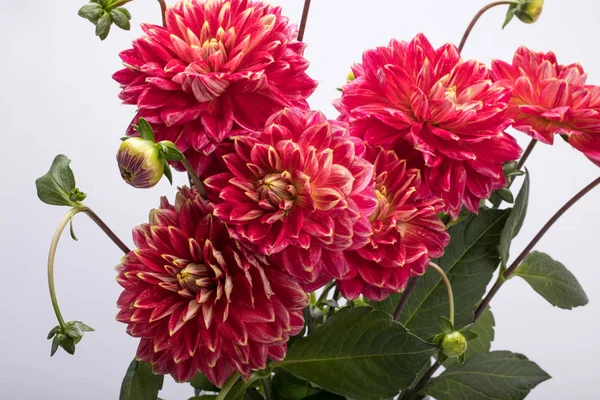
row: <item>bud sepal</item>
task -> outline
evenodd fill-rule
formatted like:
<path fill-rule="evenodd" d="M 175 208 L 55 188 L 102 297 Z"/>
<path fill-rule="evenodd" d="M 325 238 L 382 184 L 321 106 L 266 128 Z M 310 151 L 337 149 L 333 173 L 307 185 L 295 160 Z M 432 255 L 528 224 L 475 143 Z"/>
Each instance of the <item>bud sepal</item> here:
<path fill-rule="evenodd" d="M 504 28 L 515 16 L 522 22 L 527 24 L 531 24 L 537 21 L 541 13 L 543 8 L 544 0 L 517 0 L 512 4 L 510 5 L 504 22 L 502 28 Z"/>
<path fill-rule="evenodd" d="M 79 321 L 72 321 L 67 323 L 63 326 L 59 325 L 53 328 L 49 333 L 47 337 L 48 340 L 52 339 L 51 356 L 55 354 L 59 347 L 63 348 L 68 353 L 72 355 L 75 353 L 75 347 L 81 340 L 85 332 L 92 332 L 94 329 Z"/>
<path fill-rule="evenodd" d="M 129 1 L 117 0 L 91 0 L 89 3 L 80 8 L 78 15 L 96 25 L 95 34 L 102 40 L 106 39 L 113 23 L 120 28 L 124 30 L 130 30 L 131 26 L 130 24 L 131 16 L 130 12 L 126 8 L 120 7 Z"/>
<path fill-rule="evenodd" d="M 437 356 L 439 362 L 443 362 L 450 358 L 457 359 L 460 364 L 464 363 L 466 351 L 468 347 L 468 342 L 478 337 L 477 333 L 470 331 L 475 324 L 470 324 L 458 330 L 455 329 L 454 324 L 448 319 L 442 316 L 442 321 L 440 327 L 442 332 L 433 337 L 432 342 L 436 345 L 440 347 Z"/>

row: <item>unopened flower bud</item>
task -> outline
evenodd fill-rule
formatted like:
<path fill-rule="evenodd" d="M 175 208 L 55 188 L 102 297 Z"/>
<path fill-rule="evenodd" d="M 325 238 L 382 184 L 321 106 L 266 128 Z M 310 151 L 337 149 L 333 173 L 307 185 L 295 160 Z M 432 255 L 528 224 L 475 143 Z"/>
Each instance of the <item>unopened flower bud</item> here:
<path fill-rule="evenodd" d="M 441 345 L 442 350 L 443 354 L 450 358 L 457 358 L 464 354 L 467 348 L 467 341 L 465 337 L 461 332 L 457 331 L 453 331 L 453 332 L 446 334 L 442 340 Z"/>
<path fill-rule="evenodd" d="M 347 82 L 350 82 L 355 80 L 356 78 L 354 73 L 352 72 L 350 72 L 347 76 Z"/>
<path fill-rule="evenodd" d="M 530 24 L 536 22 L 540 15 L 542 11 L 544 0 L 521 0 L 521 2 L 517 8 L 515 14 L 520 21 Z"/>
<path fill-rule="evenodd" d="M 130 185 L 137 188 L 150 188 L 156 185 L 163 176 L 165 167 L 161 152 L 154 142 L 142 138 L 135 137 L 129 138 L 122 142 L 117 154 L 117 160 L 122 178 Z"/>

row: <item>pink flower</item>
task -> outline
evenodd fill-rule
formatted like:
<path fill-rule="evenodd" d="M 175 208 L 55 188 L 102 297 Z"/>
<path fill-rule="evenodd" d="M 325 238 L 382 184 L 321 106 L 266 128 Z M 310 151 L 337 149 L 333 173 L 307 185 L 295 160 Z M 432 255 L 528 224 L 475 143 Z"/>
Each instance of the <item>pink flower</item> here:
<path fill-rule="evenodd" d="M 119 282 L 124 289 L 118 301 L 120 310 L 116 320 L 128 324 L 127 331 L 132 336 L 141 338 L 137 353 L 137 359 L 152 363 L 153 371 L 158 374 L 170 374 L 178 381 L 189 381 L 199 370 L 220 387 L 235 369 L 246 377 L 254 370 L 265 368 L 267 359 L 280 360 L 284 358 L 289 337 L 300 332 L 303 326 L 302 308 L 307 305 L 308 297 L 293 279 L 269 265 L 263 257 L 250 254 L 228 235 L 225 224 L 212 215 L 210 206 L 193 189 L 181 188 L 174 206 L 163 198 L 160 208 L 150 212 L 150 224 L 144 224 L 134 229 L 134 240 L 138 248 L 125 256 L 117 268 Z"/>
<path fill-rule="evenodd" d="M 394 151 L 369 148 L 367 159 L 374 162 L 376 192 L 378 207 L 369 217 L 373 232 L 366 246 L 357 250 L 345 251 L 340 259 L 348 265 L 349 274 L 337 282 L 342 294 L 348 299 L 355 299 L 361 294 L 373 301 L 381 301 L 391 293 L 403 291 L 410 277 L 424 273 L 431 258 L 440 257 L 449 241 L 449 236 L 444 225 L 437 214 L 443 210 L 443 200 L 427 197 L 428 190 L 422 183 L 419 169 L 407 169 L 406 160 L 400 160 Z"/>
<path fill-rule="evenodd" d="M 512 95 L 510 99 L 508 113 L 515 121 L 513 127 L 544 143 L 553 144 L 555 134 L 566 135 L 570 144 L 590 158 L 594 163 L 600 166 L 600 87 L 585 84 L 586 76 L 580 64 L 559 65 L 553 52 L 538 53 L 521 46 L 514 55 L 512 65 L 500 60 L 494 60 L 492 64 L 492 76 L 498 83 L 512 88 Z"/>
<path fill-rule="evenodd" d="M 353 68 L 356 79 L 345 86 L 337 107 L 350 125 L 351 135 L 363 138 L 367 143 L 403 153 L 408 149 L 413 149 L 420 153 L 420 160 L 424 181 L 434 195 L 444 199 L 446 211 L 453 217 L 457 216 L 463 204 L 472 212 L 477 212 L 480 200 L 488 198 L 493 190 L 505 186 L 502 163 L 519 158 L 520 149 L 515 140 L 502 131 L 512 122 L 504 114 L 510 94 L 510 89 L 491 82 L 488 69 L 482 64 L 475 61 L 463 62 L 455 46 L 447 44 L 435 50 L 423 35 L 419 34 L 409 43 L 392 40 L 388 46 L 366 51 L 363 55 L 363 62 Z"/>
<path fill-rule="evenodd" d="M 361 157 L 365 150 L 362 140 L 348 136 L 343 123 L 329 121 L 320 112 L 307 112 L 297 109 L 286 109 L 271 118 L 265 130 L 257 137 L 247 135 L 234 137 L 234 151 L 223 158 L 230 171 L 209 178 L 204 182 L 216 202 L 215 215 L 230 225 L 232 236 L 261 253 L 268 255 L 279 253 L 276 258 L 283 268 L 304 283 L 322 284 L 322 264 L 331 276 L 340 277 L 346 272 L 338 270 L 338 266 L 328 260 L 328 252 L 362 247 L 368 240 L 371 230 L 368 218 L 376 206 L 373 185 L 373 165 Z"/>
<path fill-rule="evenodd" d="M 115 73 L 113 77 L 122 87 L 120 98 L 127 104 L 137 105 L 138 111 L 134 123 L 139 116 L 147 119 L 155 129 L 157 141 L 171 140 L 191 159 L 195 160 L 198 171 L 203 172 L 210 160 L 205 158 L 225 139 L 241 128 L 252 131 L 261 130 L 270 116 L 286 107 L 308 108 L 305 99 L 316 89 L 316 83 L 305 74 L 308 63 L 303 57 L 304 43 L 296 41 L 297 31 L 281 13 L 280 8 L 251 0 L 182 0 L 166 11 L 166 27 L 144 24 L 142 28 L 146 35 L 134 41 L 132 48 L 120 54 L 126 68 Z"/>

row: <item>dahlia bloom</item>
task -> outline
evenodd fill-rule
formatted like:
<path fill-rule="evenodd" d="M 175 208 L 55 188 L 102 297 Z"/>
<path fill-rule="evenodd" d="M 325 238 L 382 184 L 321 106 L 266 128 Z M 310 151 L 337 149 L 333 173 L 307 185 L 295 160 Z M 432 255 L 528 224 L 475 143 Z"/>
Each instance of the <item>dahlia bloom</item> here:
<path fill-rule="evenodd" d="M 555 134 L 566 135 L 569 143 L 582 152 L 596 164 L 600 166 L 600 87 L 585 84 L 587 76 L 580 64 L 561 65 L 557 63 L 556 56 L 551 52 L 546 53 L 536 52 L 520 46 L 514 56 L 512 65 L 500 60 L 494 60 L 492 64 L 492 76 L 498 83 L 513 88 L 509 104 L 508 113 L 514 120 L 513 127 L 544 143 L 553 144 Z"/>
<path fill-rule="evenodd" d="M 410 277 L 424 273 L 431 258 L 440 257 L 449 241 L 449 236 L 438 214 L 443 208 L 443 200 L 427 197 L 428 190 L 422 183 L 420 171 L 416 169 L 407 169 L 406 160 L 400 160 L 394 151 L 387 151 L 382 148 L 369 148 L 367 158 L 374 163 L 376 192 L 378 205 L 376 209 L 369 217 L 373 232 L 366 247 L 352 251 L 345 251 L 340 259 L 348 265 L 349 272 L 345 278 L 337 282 L 341 292 L 348 299 L 355 299 L 361 294 L 373 301 L 381 301 L 391 293 L 403 291 Z"/>
<path fill-rule="evenodd" d="M 344 86 L 342 97 L 336 103 L 342 119 L 349 122 L 351 135 L 362 138 L 371 145 L 405 153 L 407 148 L 420 153 L 414 166 L 423 167 L 423 178 L 433 195 L 444 199 L 446 211 L 453 217 L 457 216 L 463 204 L 472 212 L 477 212 L 480 200 L 488 198 L 493 190 L 504 187 L 505 181 L 501 163 L 519 158 L 520 149 L 515 140 L 502 131 L 512 122 L 504 114 L 510 94 L 510 89 L 491 82 L 487 66 L 475 61 L 463 62 L 456 47 L 449 43 L 435 50 L 423 35 L 419 34 L 409 43 L 392 40 L 388 46 L 366 51 L 363 55 L 363 62 L 352 69 L 357 79 Z"/>
<path fill-rule="evenodd" d="M 348 135 L 344 124 L 335 121 L 329 122 L 321 112 L 307 112 L 296 109 L 286 109 L 272 117 L 260 136 L 234 136 L 234 151 L 222 157 L 230 171 L 209 177 L 205 182 L 208 191 L 216 203 L 214 214 L 229 225 L 232 236 L 259 252 L 268 255 L 279 253 L 276 258 L 282 267 L 305 284 L 321 285 L 322 264 L 327 273 L 340 278 L 346 273 L 336 263 L 320 261 L 328 256 L 327 252 L 358 248 L 366 244 L 371 231 L 368 217 L 376 207 L 373 184 L 373 165 L 361 157 L 365 150 L 363 141 Z"/>
<path fill-rule="evenodd" d="M 302 308 L 307 305 L 308 297 L 293 279 L 269 265 L 264 258 L 250 254 L 228 235 L 225 224 L 212 215 L 210 205 L 198 195 L 196 190 L 181 188 L 173 206 L 164 197 L 159 208 L 150 213 L 150 223 L 141 225 L 134 230 L 134 240 L 138 248 L 125 256 L 118 267 L 118 281 L 124 289 L 117 303 L 120 310 L 117 316 L 118 321 L 128 324 L 127 332 L 132 336 L 141 338 L 137 353 L 137 359 L 151 363 L 156 374 L 170 374 L 178 381 L 189 381 L 200 369 L 216 386 L 221 386 L 235 369 L 246 377 L 254 370 L 265 368 L 267 359 L 280 360 L 284 358 L 289 337 L 300 332 L 303 326 Z"/>
<path fill-rule="evenodd" d="M 269 116 L 285 107 L 309 108 L 305 100 L 316 88 L 316 84 L 305 72 L 309 64 L 303 57 L 305 44 L 296 40 L 297 30 L 281 13 L 281 9 L 259 1 L 247 0 L 181 0 L 166 11 L 166 27 L 141 24 L 146 35 L 133 42 L 133 48 L 122 52 L 120 56 L 126 67 L 112 76 L 123 87 L 120 96 L 124 103 L 136 105 L 138 110 L 134 123 L 140 117 L 147 119 L 156 130 L 157 141 L 171 140 L 191 159 L 195 160 L 198 171 L 203 173 L 209 161 L 203 157 L 214 151 L 216 146 L 238 129 L 254 131 L 262 129 Z M 199 152 L 202 156 L 192 156 L 192 152 Z"/>

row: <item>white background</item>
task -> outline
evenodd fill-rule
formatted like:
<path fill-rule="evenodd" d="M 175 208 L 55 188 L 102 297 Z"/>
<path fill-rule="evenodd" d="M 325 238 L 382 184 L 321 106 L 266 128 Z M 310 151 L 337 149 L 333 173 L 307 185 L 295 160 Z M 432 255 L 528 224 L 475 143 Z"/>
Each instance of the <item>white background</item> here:
<path fill-rule="evenodd" d="M 75 224 L 80 241 L 75 243 L 65 234 L 57 256 L 57 288 L 63 312 L 67 320 L 80 319 L 97 329 L 86 335 L 73 357 L 60 350 L 51 360 L 46 333 L 56 324 L 46 286 L 46 258 L 51 235 L 66 209 L 47 206 L 36 199 L 34 179 L 45 173 L 57 152 L 70 156 L 79 187 L 89 194 L 86 202 L 129 244 L 131 227 L 143 222 L 161 195 L 175 193 L 165 180 L 152 190 L 134 190 L 120 180 L 114 158 L 119 139 L 133 114 L 133 107 L 119 105 L 117 84 L 110 77 L 120 66 L 118 52 L 129 47 L 132 39 L 140 34 L 139 21 L 160 22 L 157 1 L 138 0 L 130 4 L 134 27 L 130 33 L 115 29 L 104 43 L 94 37 L 92 25 L 75 14 L 85 0 L 2 0 L 0 8 L 0 133 L 1 137 L 0 242 L 0 399 L 116 399 L 123 374 L 133 356 L 137 341 L 126 335 L 124 325 L 114 321 L 119 290 L 113 269 L 122 254 L 85 216 L 77 216 Z M 498 326 L 494 348 L 523 352 L 554 377 L 531 393 L 531 399 L 598 399 L 600 288 L 599 250 L 600 196 L 599 188 L 575 206 L 537 246 L 565 264 L 578 277 L 589 295 L 590 305 L 569 312 L 553 308 L 518 279 L 508 282 L 491 304 Z M 417 32 L 424 32 L 436 47 L 448 41 L 457 43 L 474 13 L 488 1 L 476 0 L 314 0 L 305 40 L 310 44 L 305 55 L 313 62 L 309 72 L 321 84 L 310 102 L 333 118 L 337 115 L 330 103 L 338 94 L 335 89 L 343 83 L 351 63 L 359 61 L 362 50 L 387 43 L 391 37 L 409 41 Z M 589 75 L 589 83 L 600 84 L 600 57 L 598 53 L 600 2 L 591 0 L 547 0 L 541 19 L 534 25 L 525 25 L 516 20 L 501 31 L 505 7 L 496 8 L 485 15 L 475 29 L 462 55 L 489 62 L 492 57 L 508 60 L 521 43 L 537 50 L 555 50 L 561 63 L 581 62 Z M 533 178 L 529 217 L 513 248 L 515 255 L 564 202 L 598 175 L 598 169 L 560 139 L 554 147 L 538 145 L 527 164 Z M 161 396 L 169 400 L 186 399 L 192 395 L 191 387 L 167 380 Z M 277 1 L 292 20 L 298 23 L 303 2 L 299 0 Z M 525 145 L 528 139 L 518 133 L 519 142 Z"/>

